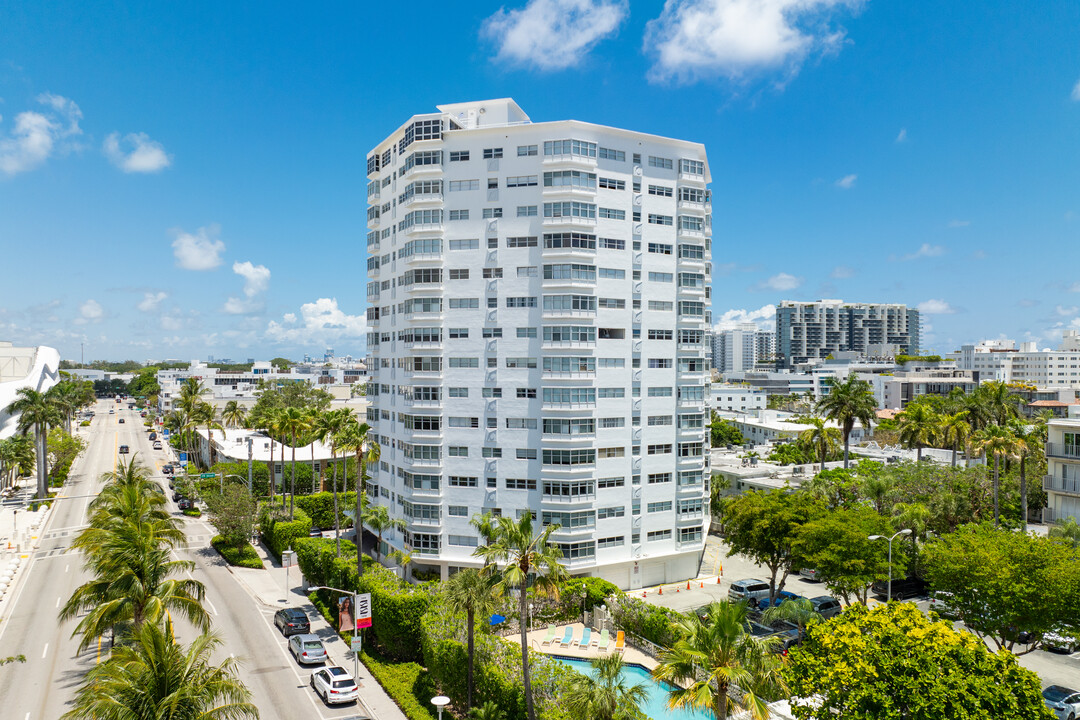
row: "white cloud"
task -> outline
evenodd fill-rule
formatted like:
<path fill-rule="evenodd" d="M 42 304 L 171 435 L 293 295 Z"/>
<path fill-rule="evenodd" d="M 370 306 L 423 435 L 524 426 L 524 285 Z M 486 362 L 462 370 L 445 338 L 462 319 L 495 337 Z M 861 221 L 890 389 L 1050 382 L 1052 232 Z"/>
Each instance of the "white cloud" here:
<path fill-rule="evenodd" d="M 857 9 L 861 4 L 861 0 L 667 0 L 660 17 L 647 23 L 644 46 L 656 59 L 648 75 L 654 81 L 674 80 L 686 82 L 704 78 L 723 77 L 738 79 L 754 71 L 780 69 L 793 76 L 810 54 L 836 52 L 844 41 L 845 31 L 829 25 L 831 12 L 842 7 Z"/>
<path fill-rule="evenodd" d="M 219 231 L 217 226 L 201 227 L 193 234 L 178 230 L 174 231 L 176 237 L 172 244 L 178 266 L 184 269 L 199 271 L 211 270 L 219 266 L 222 262 L 220 255 L 225 249 L 225 244 L 216 237 Z"/>
<path fill-rule="evenodd" d="M 917 307 L 921 314 L 928 315 L 933 315 L 954 314 L 956 311 L 949 303 L 941 299 L 930 299 L 923 302 L 919 303 Z"/>
<path fill-rule="evenodd" d="M 896 143 L 902 143 L 906 142 L 907 138 L 907 132 L 906 128 L 901 128 L 895 140 Z"/>
<path fill-rule="evenodd" d="M 170 316 L 163 316 L 160 321 L 162 329 L 174 332 L 180 330 L 185 325 L 181 318 Z"/>
<path fill-rule="evenodd" d="M 342 337 L 357 338 L 365 338 L 368 329 L 365 315 L 348 315 L 338 307 L 337 299 L 331 298 L 320 298 L 311 303 L 306 303 L 301 306 L 299 319 L 294 313 L 286 313 L 283 317 L 282 322 L 270 321 L 265 334 L 268 340 L 299 345 L 309 345 L 328 342 Z"/>
<path fill-rule="evenodd" d="M 1072 89 L 1071 96 L 1072 100 L 1076 101 L 1080 101 L 1080 80 L 1078 80 L 1076 84 Z"/>
<path fill-rule="evenodd" d="M 164 292 L 146 292 L 142 300 L 137 305 L 137 309 L 143 312 L 153 312 L 157 310 L 161 302 L 169 296 Z"/>
<path fill-rule="evenodd" d="M 963 220 L 955 219 L 948 222 L 947 226 L 950 228 L 957 228 L 970 226 L 971 222 L 970 220 Z"/>
<path fill-rule="evenodd" d="M 239 275 L 245 279 L 244 290 L 244 294 L 249 298 L 251 298 L 267 289 L 271 274 L 268 268 L 262 265 L 253 265 L 249 260 L 242 263 L 236 261 L 232 267 L 233 272 Z"/>
<path fill-rule="evenodd" d="M 853 277 L 855 273 L 855 270 L 846 266 L 841 265 L 835 267 L 829 276 L 834 279 L 847 279 Z"/>
<path fill-rule="evenodd" d="M 855 185 L 857 178 L 857 174 L 849 174 L 835 181 L 836 186 L 842 189 L 851 189 Z"/>
<path fill-rule="evenodd" d="M 103 307 L 93 299 L 88 299 L 79 306 L 79 317 L 74 319 L 74 323 L 79 325 L 100 322 L 104 315 Z"/>
<path fill-rule="evenodd" d="M 480 35 L 493 39 L 498 46 L 497 59 L 521 65 L 532 65 L 542 70 L 560 70 L 579 64 L 596 43 L 615 32 L 628 14 L 629 4 L 624 0 L 529 0 L 523 9 L 509 10 L 502 8 L 484 21 Z"/>
<path fill-rule="evenodd" d="M 794 276 L 784 272 L 782 272 L 770 277 L 759 285 L 759 289 L 766 289 L 776 291 L 788 291 L 796 289 L 801 286 L 803 282 L 803 278 Z"/>
<path fill-rule="evenodd" d="M 1057 305 L 1055 310 L 1058 315 L 1064 317 L 1070 317 L 1075 315 L 1080 311 L 1080 307 L 1076 306 L 1067 306 Z"/>
<path fill-rule="evenodd" d="M 262 301 L 251 298 L 245 298 L 229 297 L 224 304 L 221 311 L 227 314 L 237 315 L 254 314 L 262 312 L 264 308 Z"/>
<path fill-rule="evenodd" d="M 903 259 L 908 261 L 926 257 L 937 257 L 942 256 L 945 252 L 945 247 L 938 245 L 932 245 L 928 243 L 923 243 L 915 253 L 905 255 Z"/>
<path fill-rule="evenodd" d="M 51 109 L 43 113 L 27 111 L 18 114 L 15 119 L 14 127 L 10 134 L 0 134 L 0 172 L 10 176 L 33 169 L 42 164 L 59 149 L 63 140 L 82 134 L 79 122 L 83 114 L 75 102 L 61 96 L 46 93 L 39 96 L 37 101 Z"/>
<path fill-rule="evenodd" d="M 169 166 L 172 160 L 160 143 L 152 140 L 144 133 L 130 133 L 122 137 L 115 131 L 107 137 L 103 144 L 103 152 L 114 165 L 127 173 L 156 173 Z"/>
<path fill-rule="evenodd" d="M 733 328 L 742 323 L 753 322 L 763 329 L 770 330 L 775 329 L 775 320 L 776 306 L 772 304 L 767 304 L 755 310 L 737 309 L 726 310 L 718 319 L 714 327 L 718 330 L 724 330 Z"/>

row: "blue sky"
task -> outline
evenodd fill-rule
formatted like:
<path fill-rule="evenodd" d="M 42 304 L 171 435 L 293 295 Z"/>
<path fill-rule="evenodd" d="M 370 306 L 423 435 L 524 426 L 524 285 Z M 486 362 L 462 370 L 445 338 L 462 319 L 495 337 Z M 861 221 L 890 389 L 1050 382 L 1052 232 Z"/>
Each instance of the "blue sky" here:
<path fill-rule="evenodd" d="M 0 0 L 0 339 L 57 346 L 66 358 L 113 359 L 297 356 L 332 345 L 339 354 L 363 351 L 366 152 L 407 118 L 446 102 L 512 96 L 535 121 L 573 118 L 699 141 L 707 146 L 714 183 L 714 319 L 771 318 L 768 306 L 785 298 L 901 302 L 923 307 L 928 347 L 945 352 L 960 344 L 1001 335 L 1055 347 L 1062 328 L 1080 326 L 1080 4 L 1058 0 L 1031 3 L 820 0 L 671 0 L 663 2 L 573 0 L 449 3 L 23 3 Z"/>

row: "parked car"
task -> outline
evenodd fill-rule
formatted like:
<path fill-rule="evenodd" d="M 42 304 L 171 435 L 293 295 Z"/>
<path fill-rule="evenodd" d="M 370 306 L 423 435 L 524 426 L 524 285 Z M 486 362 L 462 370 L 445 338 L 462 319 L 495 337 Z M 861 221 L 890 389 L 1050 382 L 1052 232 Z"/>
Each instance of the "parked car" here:
<path fill-rule="evenodd" d="M 274 623 L 286 638 L 293 635 L 310 633 L 310 624 L 306 615 L 303 611 L 297 608 L 285 608 L 276 612 L 274 616 Z"/>
<path fill-rule="evenodd" d="M 953 594 L 945 591 L 933 591 L 930 596 L 928 609 L 936 612 L 942 617 L 955 617 L 957 613 L 956 609 L 952 606 Z"/>
<path fill-rule="evenodd" d="M 149 440 L 153 441 L 157 440 L 157 433 L 153 431 L 151 431 L 149 435 Z"/>
<path fill-rule="evenodd" d="M 733 582 L 729 590 L 728 597 L 731 602 L 746 601 L 753 607 L 761 598 L 768 599 L 769 593 L 769 584 L 759 579 L 746 579 Z"/>
<path fill-rule="evenodd" d="M 320 696 L 326 704 L 342 704 L 356 701 L 358 697 L 358 689 L 354 680 L 346 670 L 338 665 L 314 671 L 311 676 L 310 684 L 316 694 Z"/>
<path fill-rule="evenodd" d="M 118 450 L 119 454 L 128 454 L 129 452 L 129 446 L 127 445 L 120 445 Z"/>
<path fill-rule="evenodd" d="M 821 579 L 818 569 L 808 568 L 802 568 L 799 573 L 800 576 L 806 579 L 813 581 L 820 581 Z"/>
<path fill-rule="evenodd" d="M 1067 654 L 1070 654 L 1080 647 L 1080 640 L 1077 638 L 1074 630 L 1060 627 L 1043 634 L 1043 645 L 1044 649 L 1063 652 Z"/>
<path fill-rule="evenodd" d="M 1080 715 L 1080 691 L 1056 685 L 1051 685 L 1043 690 L 1042 694 L 1047 708 L 1060 720 L 1076 720 Z"/>
<path fill-rule="evenodd" d="M 778 592 L 771 606 L 778 606 L 782 603 L 789 600 L 804 599 L 803 596 L 797 594 L 786 590 L 782 590 Z M 758 600 L 758 609 L 763 610 L 770 608 L 770 603 L 767 596 Z"/>
<path fill-rule="evenodd" d="M 775 637 L 778 641 L 775 647 L 776 652 L 782 652 L 797 644 L 799 639 L 798 627 L 793 624 L 785 621 L 778 621 L 770 624 L 754 621 L 748 621 L 746 630 L 750 634 L 759 638 Z"/>
<path fill-rule="evenodd" d="M 327 652 L 321 640 L 315 634 L 296 634 L 289 638 L 289 650 L 299 664 L 315 664 L 325 662 L 328 658 Z"/>
<path fill-rule="evenodd" d="M 162 466 L 162 473 L 166 475 L 173 475 L 173 467 L 169 464 Z"/>
<path fill-rule="evenodd" d="M 825 620 L 839 615 L 842 611 L 842 606 L 839 600 L 830 596 L 825 595 L 815 597 L 810 599 L 811 604 L 816 612 L 818 612 Z"/>
<path fill-rule="evenodd" d="M 161 441 L 155 441 L 153 444 L 153 449 L 157 450 L 161 450 L 163 447 Z"/>
<path fill-rule="evenodd" d="M 178 502 L 178 509 L 182 511 L 185 510 L 190 510 L 194 508 L 194 501 L 189 498 L 181 497 Z"/>
<path fill-rule="evenodd" d="M 926 592 L 927 586 L 923 580 L 916 578 L 904 578 L 900 579 L 894 578 L 891 583 L 892 587 L 891 594 L 891 598 L 898 600 L 902 600 L 907 598 L 923 596 Z M 889 583 L 880 581 L 872 584 L 871 589 L 874 595 L 880 598 L 884 598 L 888 597 L 889 591 Z"/>
<path fill-rule="evenodd" d="M 320 527 L 312 526 L 309 531 L 309 537 L 323 537 L 323 531 Z"/>

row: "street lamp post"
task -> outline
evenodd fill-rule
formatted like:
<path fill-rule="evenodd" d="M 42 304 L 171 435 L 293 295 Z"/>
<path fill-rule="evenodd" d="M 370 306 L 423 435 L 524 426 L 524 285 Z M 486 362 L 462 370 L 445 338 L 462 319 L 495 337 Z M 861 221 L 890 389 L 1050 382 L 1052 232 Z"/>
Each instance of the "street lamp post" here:
<path fill-rule="evenodd" d="M 450 703 L 450 699 L 446 696 L 439 695 L 431 699 L 431 703 L 437 707 L 439 720 L 442 720 L 443 708 Z"/>
<path fill-rule="evenodd" d="M 887 602 L 891 602 L 892 561 L 892 543 L 895 538 L 902 535 L 909 535 L 913 532 L 910 528 L 906 528 L 899 531 L 890 537 L 887 538 L 881 535 L 872 535 L 867 538 L 871 540 L 885 539 L 888 543 L 888 574 L 889 578 L 887 592 Z"/>
<path fill-rule="evenodd" d="M 349 591 L 326 586 L 310 586 L 308 591 L 326 590 L 352 596 L 352 611 L 351 613 L 353 626 L 352 629 L 354 636 L 359 637 L 359 631 L 356 627 L 356 616 L 358 605 L 358 593 L 355 591 Z M 359 657 L 360 651 L 353 651 L 354 657 L 354 679 L 359 686 L 358 665 L 359 667 Z"/>
<path fill-rule="evenodd" d="M 253 494 L 253 467 L 252 463 L 253 457 L 253 439 L 250 435 L 247 439 L 248 461 L 248 477 L 247 479 L 249 494 Z"/>

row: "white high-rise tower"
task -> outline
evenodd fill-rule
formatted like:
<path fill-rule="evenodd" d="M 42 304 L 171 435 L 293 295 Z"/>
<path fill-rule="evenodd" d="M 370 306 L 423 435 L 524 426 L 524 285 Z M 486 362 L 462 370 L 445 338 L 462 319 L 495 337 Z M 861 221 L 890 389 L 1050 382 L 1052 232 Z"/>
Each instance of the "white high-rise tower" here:
<path fill-rule="evenodd" d="M 407 531 L 383 536 L 391 546 L 411 548 L 415 568 L 448 572 L 481 563 L 471 553 L 480 542 L 469 518 L 487 512 L 515 517 L 530 511 L 539 524 L 560 523 L 555 536 L 571 574 L 601 576 L 627 589 L 692 577 L 697 571 L 709 521 L 705 330 L 709 327 L 711 206 L 707 157 L 703 145 L 576 121 L 532 123 L 512 99 L 442 105 L 437 113 L 413 116 L 368 155 L 369 421 L 381 444 L 382 458 L 371 474 L 371 494 L 407 524 Z"/>

